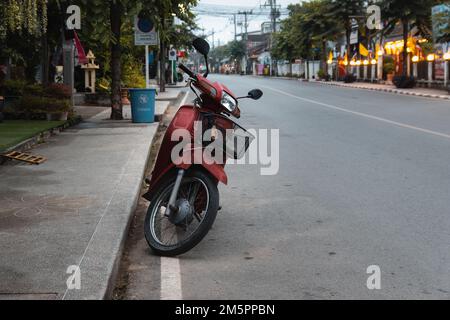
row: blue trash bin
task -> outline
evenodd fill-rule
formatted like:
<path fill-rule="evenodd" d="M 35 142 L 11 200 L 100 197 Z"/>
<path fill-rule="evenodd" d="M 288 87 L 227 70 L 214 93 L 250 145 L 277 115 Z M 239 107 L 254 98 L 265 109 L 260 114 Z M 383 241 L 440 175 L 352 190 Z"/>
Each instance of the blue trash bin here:
<path fill-rule="evenodd" d="M 155 103 L 156 89 L 130 89 L 131 103 L 132 122 L 136 123 L 153 123 L 155 119 Z"/>

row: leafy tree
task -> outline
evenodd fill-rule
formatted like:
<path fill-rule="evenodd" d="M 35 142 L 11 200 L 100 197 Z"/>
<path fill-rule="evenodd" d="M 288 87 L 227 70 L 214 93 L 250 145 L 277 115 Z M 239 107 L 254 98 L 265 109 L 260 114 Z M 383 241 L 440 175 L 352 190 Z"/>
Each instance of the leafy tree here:
<path fill-rule="evenodd" d="M 0 58 L 6 57 L 11 58 L 14 64 L 24 67 L 26 78 L 30 81 L 34 80 L 36 68 L 39 65 L 41 57 L 45 61 L 45 55 L 41 56 L 41 47 L 44 48 L 46 43 L 46 36 L 48 28 L 48 9 L 47 0 L 5 0 L 0 3 Z M 47 74 L 44 71 L 44 83 Z"/>
<path fill-rule="evenodd" d="M 325 70 L 328 58 L 327 41 L 330 40 L 334 40 L 337 34 L 339 34 L 341 25 L 341 21 L 329 16 L 328 14 L 329 10 L 329 3 L 322 0 L 316 0 L 304 4 L 305 10 L 301 18 L 304 22 L 302 31 L 314 41 L 321 50 L 322 56 L 322 69 Z"/>
<path fill-rule="evenodd" d="M 140 16 L 151 18 L 157 25 L 159 31 L 160 41 L 160 63 L 161 69 L 160 88 L 161 92 L 165 91 L 165 71 L 166 57 L 168 53 L 168 44 L 176 42 L 183 39 L 183 37 L 178 37 L 173 25 L 174 17 L 177 17 L 186 24 L 184 29 L 178 29 L 181 30 L 189 31 L 195 27 L 195 23 L 194 20 L 195 16 L 190 9 L 197 4 L 197 0 L 141 0 Z M 185 37 L 183 41 L 187 41 Z"/>
<path fill-rule="evenodd" d="M 185 21 L 192 23 L 193 17 L 190 7 L 196 4 L 197 0 L 110 0 L 106 1 L 102 0 L 80 0 L 84 6 L 88 22 L 89 36 L 94 41 L 99 41 L 102 45 L 106 45 L 110 47 L 110 61 L 109 65 L 111 69 L 111 105 L 112 109 L 111 116 L 112 119 L 122 119 L 122 106 L 120 92 L 121 88 L 122 68 L 122 35 L 124 24 L 132 24 L 131 18 L 138 13 L 140 17 L 147 17 L 152 19 L 156 25 L 161 39 L 161 44 L 160 55 L 161 65 L 165 66 L 166 44 L 171 40 L 170 33 L 171 20 L 173 22 L 174 15 Z M 161 88 L 164 92 L 164 77 L 161 77 Z"/>
<path fill-rule="evenodd" d="M 359 17 L 364 16 L 363 4 L 367 1 L 360 0 L 327 0 L 328 12 L 325 16 L 329 19 L 333 20 L 341 24 L 345 33 L 347 45 L 347 54 L 350 55 L 351 46 L 350 44 L 350 40 L 352 29 L 352 19 L 355 17 Z M 347 73 L 349 70 L 349 64 L 347 67 Z"/>
<path fill-rule="evenodd" d="M 24 31 L 30 35 L 40 35 L 46 32 L 47 28 L 47 0 L 5 0 L 0 3 L 0 38 L 5 37 L 7 32 L 20 32 Z"/>
<path fill-rule="evenodd" d="M 327 41 L 334 40 L 340 32 L 341 22 L 329 16 L 329 2 L 325 0 L 313 0 L 315 1 L 306 2 L 289 6 L 289 17 L 282 22 L 281 28 L 281 32 L 275 35 L 272 54 L 278 59 L 290 60 L 294 57 L 311 58 L 315 58 L 320 51 L 322 63 L 326 65 L 327 57 Z M 323 70 L 326 67 L 322 66 Z"/>
<path fill-rule="evenodd" d="M 230 42 L 227 49 L 229 57 L 233 60 L 236 60 L 237 64 L 237 70 L 241 70 L 241 64 L 242 58 L 244 58 L 245 57 L 247 53 L 246 46 L 245 42 L 241 40 L 242 41 L 233 40 L 235 41 Z"/>
<path fill-rule="evenodd" d="M 291 60 L 293 57 L 295 48 L 294 43 L 290 41 L 290 33 L 289 22 L 291 22 L 287 19 L 281 22 L 281 31 L 274 35 L 274 40 L 272 48 L 272 55 L 275 59 L 280 60 Z"/>
<path fill-rule="evenodd" d="M 450 15 L 448 11 L 443 11 L 445 12 L 439 13 L 435 16 L 435 21 L 433 21 L 434 25 L 435 28 L 440 30 L 440 34 L 437 36 L 436 41 L 439 43 L 443 43 L 450 42 Z M 445 4 L 450 8 L 450 3 Z"/>
<path fill-rule="evenodd" d="M 401 23 L 403 30 L 403 39 L 404 43 L 403 54 L 403 75 L 406 75 L 407 69 L 407 59 L 408 55 L 407 48 L 407 41 L 411 30 L 415 27 L 418 29 L 417 33 L 429 39 L 431 35 L 431 7 L 439 2 L 435 0 L 384 0 L 382 4 L 384 17 L 388 19 L 388 23 L 385 32 L 388 32 L 394 28 L 396 24 Z"/>

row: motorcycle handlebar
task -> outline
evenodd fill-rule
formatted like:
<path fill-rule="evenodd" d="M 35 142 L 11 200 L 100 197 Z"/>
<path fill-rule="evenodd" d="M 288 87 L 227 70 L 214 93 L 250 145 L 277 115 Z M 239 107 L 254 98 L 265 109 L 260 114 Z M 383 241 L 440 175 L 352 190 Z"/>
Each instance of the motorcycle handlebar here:
<path fill-rule="evenodd" d="M 181 64 L 180 63 L 178 67 L 184 72 L 190 76 L 188 77 L 195 78 L 195 74 L 188 68 L 185 65 Z"/>

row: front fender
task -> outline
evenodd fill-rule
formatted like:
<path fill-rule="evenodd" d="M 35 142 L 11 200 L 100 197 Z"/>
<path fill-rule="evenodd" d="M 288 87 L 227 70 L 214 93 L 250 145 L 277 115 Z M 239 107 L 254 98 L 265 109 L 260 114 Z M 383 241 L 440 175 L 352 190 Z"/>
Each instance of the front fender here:
<path fill-rule="evenodd" d="M 203 161 L 203 162 L 200 166 L 210 173 L 214 178 L 220 182 L 221 182 L 226 185 L 228 184 L 228 179 L 224 169 L 224 166 L 216 163 L 209 164 Z M 187 170 L 192 167 L 192 165 L 186 164 L 182 164 L 176 167 L 186 170 Z"/>
<path fill-rule="evenodd" d="M 164 176 L 173 172 L 175 168 L 186 170 L 190 169 L 193 166 L 191 165 L 182 164 L 178 166 L 172 165 L 166 169 L 163 175 L 159 177 L 150 185 L 149 189 L 142 197 L 149 201 L 151 201 L 153 194 L 153 190 L 154 192 L 163 180 Z M 226 185 L 228 184 L 228 178 L 225 172 L 223 165 L 215 164 L 216 163 L 210 164 L 204 162 L 202 165 L 197 165 L 203 168 L 209 173 L 218 181 Z"/>
<path fill-rule="evenodd" d="M 203 163 L 202 166 L 204 168 L 215 178 L 220 182 L 221 182 L 226 185 L 228 184 L 228 178 L 226 174 L 223 166 L 218 164 L 209 164 Z"/>

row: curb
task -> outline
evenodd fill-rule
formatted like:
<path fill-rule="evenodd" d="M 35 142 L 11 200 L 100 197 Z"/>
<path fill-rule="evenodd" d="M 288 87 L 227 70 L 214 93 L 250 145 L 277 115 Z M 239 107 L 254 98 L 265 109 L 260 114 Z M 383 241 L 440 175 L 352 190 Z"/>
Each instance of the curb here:
<path fill-rule="evenodd" d="M 344 85 L 337 83 L 330 83 L 317 81 L 315 83 L 324 85 L 341 87 L 345 88 L 349 88 L 367 90 L 385 92 L 393 93 L 397 94 L 414 96 L 432 98 L 442 99 L 446 100 L 450 100 L 450 95 L 439 95 L 423 93 L 416 92 L 410 91 L 406 91 L 397 89 L 379 88 L 370 87 L 366 86 L 348 85 Z"/>
<path fill-rule="evenodd" d="M 135 151 L 131 156 L 127 164 L 123 170 L 124 174 L 117 186 L 110 202 L 105 209 L 106 213 L 103 219 L 98 225 L 97 233 L 93 235 L 93 241 L 86 253 L 86 258 L 83 263 L 83 268 L 89 270 L 89 277 L 81 292 L 71 291 L 62 299 L 69 300 L 76 300 L 80 299 L 93 300 L 109 300 L 113 298 L 114 291 L 120 271 L 120 265 L 128 236 L 133 217 L 141 195 L 142 186 L 145 178 L 145 174 L 149 165 L 151 151 L 155 141 L 157 131 L 161 124 L 161 120 L 157 125 L 153 127 L 153 136 L 150 144 L 141 145 L 137 145 Z M 179 92 L 176 99 L 169 104 L 161 118 L 172 104 L 177 103 L 184 92 Z"/>
<path fill-rule="evenodd" d="M 157 126 L 151 126 L 153 136 L 150 144 L 137 144 L 126 164 L 122 169 L 122 174 L 104 210 L 104 214 L 100 220 L 92 237 L 92 242 L 86 249 L 84 259 L 80 268 L 82 276 L 82 290 L 67 290 L 61 300 L 107 300 L 112 298 L 119 270 L 121 259 L 133 216 L 139 200 L 141 188 L 143 183 L 150 156 L 151 148 L 154 142 Z M 96 116 L 101 117 L 102 113 Z"/>
<path fill-rule="evenodd" d="M 176 102 L 180 99 L 184 92 L 185 91 L 180 91 L 176 97 L 176 98 L 164 100 L 156 100 L 158 101 L 165 102 L 169 102 L 169 103 L 166 107 L 164 111 L 160 114 L 156 114 L 155 116 L 155 120 L 156 122 L 160 122 L 163 118 L 164 115 L 167 110 L 172 104 Z"/>
<path fill-rule="evenodd" d="M 331 86 L 335 86 L 339 87 L 357 89 L 376 91 L 393 93 L 398 94 L 414 96 L 439 99 L 450 100 L 450 95 L 439 95 L 422 93 L 407 91 L 396 89 L 378 88 L 363 86 L 348 85 L 344 85 L 339 83 L 332 82 L 318 81 L 308 81 L 301 79 L 285 77 L 281 77 L 259 76 L 251 75 L 252 77 L 269 79 L 272 78 L 274 79 L 289 80 L 319 84 Z"/>

